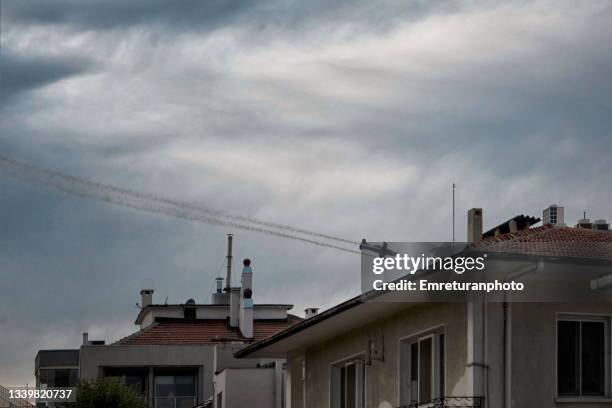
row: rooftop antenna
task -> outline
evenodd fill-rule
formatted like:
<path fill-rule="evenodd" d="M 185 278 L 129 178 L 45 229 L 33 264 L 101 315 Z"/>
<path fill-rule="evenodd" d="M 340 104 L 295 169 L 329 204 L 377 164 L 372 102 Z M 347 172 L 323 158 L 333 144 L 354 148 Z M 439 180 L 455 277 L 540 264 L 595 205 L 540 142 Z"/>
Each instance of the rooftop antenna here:
<path fill-rule="evenodd" d="M 227 263 L 226 284 L 225 291 L 230 293 L 231 287 L 231 280 L 232 258 L 232 252 L 233 238 L 233 234 L 227 234 L 227 244 L 228 242 L 227 251 Z"/>
<path fill-rule="evenodd" d="M 583 219 L 586 219 L 586 211 L 583 211 Z"/>
<path fill-rule="evenodd" d="M 455 184 L 453 181 L 452 188 L 452 245 L 454 248 L 455 238 Z"/>

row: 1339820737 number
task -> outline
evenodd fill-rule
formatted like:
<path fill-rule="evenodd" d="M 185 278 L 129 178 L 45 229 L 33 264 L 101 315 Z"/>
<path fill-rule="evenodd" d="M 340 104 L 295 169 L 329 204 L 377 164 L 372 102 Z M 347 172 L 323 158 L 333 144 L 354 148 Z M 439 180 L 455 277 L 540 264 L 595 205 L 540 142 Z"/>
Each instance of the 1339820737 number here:
<path fill-rule="evenodd" d="M 8 397 L 12 400 L 37 400 L 41 402 L 70 402 L 75 400 L 76 396 L 76 392 L 75 388 L 45 388 L 41 389 L 37 388 L 12 388 L 8 390 Z"/>

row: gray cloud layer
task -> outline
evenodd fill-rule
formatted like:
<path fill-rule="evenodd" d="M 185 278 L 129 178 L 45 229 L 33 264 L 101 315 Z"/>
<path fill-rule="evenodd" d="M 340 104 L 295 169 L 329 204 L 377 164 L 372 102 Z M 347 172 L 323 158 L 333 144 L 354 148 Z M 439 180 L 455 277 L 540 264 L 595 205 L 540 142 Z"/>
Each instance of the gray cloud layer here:
<path fill-rule="evenodd" d="M 87 63 L 83 61 L 67 60 L 55 57 L 33 57 L 14 55 L 11 54 L 10 50 L 5 50 L 0 55 L 1 76 L 0 87 L 0 105 L 7 102 L 10 98 L 16 96 L 21 93 L 39 88 L 57 81 L 77 74 L 83 71 L 87 68 Z"/>
<path fill-rule="evenodd" d="M 457 181 L 458 237 L 463 236 L 467 208 L 483 206 L 488 227 L 521 212 L 536 215 L 552 201 L 565 206 L 570 224 L 586 210 L 591 217 L 610 217 L 612 55 L 611 3 L 604 1 L 429 2 L 263 2 L 67 1 L 3 2 L 0 62 L 0 153 L 91 179 L 213 206 L 233 212 L 358 239 L 387 240 L 444 240 L 450 238 L 450 184 Z M 227 229 L 189 223 L 79 199 L 0 175 L 0 274 L 0 367 L 0 384 L 32 383 L 33 361 L 37 349 L 78 346 L 81 330 L 111 341 L 132 331 L 140 286 L 154 284 L 158 301 L 179 302 L 191 297 L 205 301 L 222 266 Z M 254 259 L 256 301 L 294 303 L 298 312 L 306 306 L 329 306 L 359 291 L 358 256 L 237 231 L 236 255 Z"/>

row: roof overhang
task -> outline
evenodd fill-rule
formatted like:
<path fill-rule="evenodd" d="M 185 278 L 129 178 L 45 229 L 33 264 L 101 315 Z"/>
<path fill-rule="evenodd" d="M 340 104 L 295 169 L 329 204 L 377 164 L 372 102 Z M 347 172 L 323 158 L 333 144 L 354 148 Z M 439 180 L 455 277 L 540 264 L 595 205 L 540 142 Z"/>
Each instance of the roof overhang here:
<path fill-rule="evenodd" d="M 392 296 L 390 292 L 380 291 L 370 291 L 339 304 L 317 315 L 302 321 L 272 336 L 243 348 L 235 353 L 236 358 L 286 358 L 289 352 L 304 349 L 365 325 L 381 318 L 422 303 L 423 302 L 400 302 L 392 300 L 385 301 L 385 296 Z M 557 257 L 516 253 L 492 252 L 485 251 L 491 258 L 502 261 L 535 262 L 541 261 L 552 264 L 556 264 L 584 266 L 609 267 L 611 262 L 597 259 L 566 257 Z"/>
<path fill-rule="evenodd" d="M 369 292 L 364 295 L 359 295 L 321 313 L 298 323 L 281 332 L 239 350 L 234 354 L 238 358 L 285 358 L 289 352 L 309 347 L 337 336 L 348 331 L 359 328 L 384 316 L 388 315 L 415 305 L 415 303 L 411 303 L 376 300 L 380 293 L 373 294 Z"/>

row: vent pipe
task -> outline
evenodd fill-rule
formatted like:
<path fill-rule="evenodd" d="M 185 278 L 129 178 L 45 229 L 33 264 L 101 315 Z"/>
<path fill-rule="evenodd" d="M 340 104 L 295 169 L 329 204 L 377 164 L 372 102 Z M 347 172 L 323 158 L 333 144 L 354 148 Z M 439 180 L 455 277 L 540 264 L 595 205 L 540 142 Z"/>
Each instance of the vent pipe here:
<path fill-rule="evenodd" d="M 228 234 L 227 236 L 228 240 L 227 253 L 227 263 L 226 284 L 225 291 L 230 292 L 231 287 L 231 283 L 232 261 L 232 252 L 233 240 L 233 236 L 232 234 Z"/>

